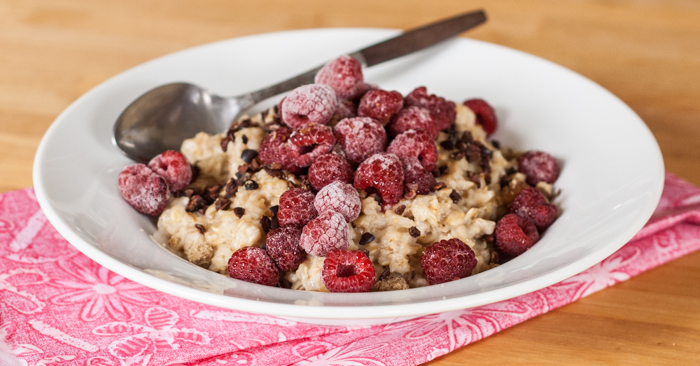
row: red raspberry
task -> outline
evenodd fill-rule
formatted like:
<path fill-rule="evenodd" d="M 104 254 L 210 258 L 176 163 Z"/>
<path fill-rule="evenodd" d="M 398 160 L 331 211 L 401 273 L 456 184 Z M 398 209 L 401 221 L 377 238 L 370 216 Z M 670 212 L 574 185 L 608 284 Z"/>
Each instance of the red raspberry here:
<path fill-rule="evenodd" d="M 456 115 L 456 108 L 455 103 L 448 101 L 441 97 L 434 95 L 435 94 L 427 95 L 427 87 L 418 87 L 406 96 L 405 105 L 410 106 L 417 106 L 425 108 L 429 110 L 431 115 L 435 121 L 440 131 L 449 129 L 455 121 Z"/>
<path fill-rule="evenodd" d="M 495 245 L 497 249 L 508 256 L 515 257 L 523 253 L 539 240 L 539 235 L 536 227 L 534 223 L 528 219 L 514 214 L 507 214 L 497 222 L 495 229 Z"/>
<path fill-rule="evenodd" d="M 272 259 L 262 248 L 250 247 L 244 247 L 234 252 L 229 260 L 228 265 L 229 273 L 230 277 L 240 280 L 270 286 L 277 286 L 279 279 L 279 271 Z"/>
<path fill-rule="evenodd" d="M 121 193 L 125 200 L 135 209 L 139 212 L 151 216 L 155 216 L 161 213 L 168 204 L 170 196 L 170 191 L 166 179 L 154 172 L 144 164 L 134 164 L 126 167 L 121 171 L 118 177 L 118 184 Z"/>
<path fill-rule="evenodd" d="M 409 106 L 402 109 L 394 116 L 392 120 L 388 125 L 388 131 L 391 136 L 396 136 L 409 130 L 422 130 L 428 133 L 433 140 L 437 138 L 439 133 L 438 127 L 435 121 L 431 116 L 429 110 L 418 106 Z"/>
<path fill-rule="evenodd" d="M 301 169 L 294 164 L 291 150 L 287 142 L 294 131 L 289 128 L 282 126 L 272 132 L 264 138 L 261 144 L 259 152 L 259 158 L 263 164 L 268 164 L 277 163 L 281 164 L 283 168 L 294 174 L 300 173 Z"/>
<path fill-rule="evenodd" d="M 177 151 L 169 150 L 155 157 L 149 162 L 148 167 L 167 181 L 171 192 L 179 191 L 185 188 L 190 182 L 192 178 L 192 169 L 184 155 Z"/>
<path fill-rule="evenodd" d="M 436 183 L 435 179 L 431 171 L 424 168 L 418 159 L 414 157 L 405 157 L 401 159 L 403 166 L 405 175 L 404 186 L 404 194 L 413 191 L 418 194 L 426 194 L 430 193 L 431 189 Z"/>
<path fill-rule="evenodd" d="M 334 128 L 334 131 L 336 139 L 346 154 L 348 160 L 353 167 L 357 167 L 362 161 L 375 154 L 385 150 L 388 142 L 385 129 L 379 122 L 371 118 L 365 117 L 359 117 L 341 120 Z"/>
<path fill-rule="evenodd" d="M 460 279 L 470 276 L 477 264 L 475 254 L 469 246 L 460 240 L 453 238 L 454 239 L 444 240 L 434 243 L 425 249 L 421 257 L 421 264 L 425 277 L 429 284 L 434 285 Z"/>
<path fill-rule="evenodd" d="M 347 222 L 353 222 L 359 215 L 362 205 L 360 197 L 357 191 L 352 185 L 342 182 L 336 181 L 326 186 L 319 191 L 314 201 L 314 205 L 317 211 L 321 213 L 328 211 L 334 211 L 342 214 Z"/>
<path fill-rule="evenodd" d="M 530 219 L 541 233 L 547 228 L 556 220 L 558 209 L 555 205 L 548 203 L 540 191 L 536 188 L 525 188 L 514 199 L 510 208 L 510 212 L 519 216 Z"/>
<path fill-rule="evenodd" d="M 359 189 L 372 189 L 378 191 L 382 198 L 383 204 L 390 206 L 398 202 L 403 195 L 404 181 L 404 172 L 402 164 L 400 160 L 396 155 L 387 153 L 379 153 L 372 156 L 360 164 L 355 174 L 354 186 Z"/>
<path fill-rule="evenodd" d="M 475 113 L 476 117 L 476 123 L 482 126 L 487 135 L 493 134 L 496 130 L 498 125 L 497 120 L 494 109 L 485 101 L 481 99 L 471 99 L 463 102 L 463 104 L 469 108 Z"/>
<path fill-rule="evenodd" d="M 538 182 L 543 181 L 550 184 L 555 182 L 559 176 L 560 170 L 559 165 L 554 157 L 542 151 L 529 151 L 521 156 L 519 162 L 519 171 L 523 173 L 527 176 L 526 180 L 528 184 L 535 186 Z"/>
<path fill-rule="evenodd" d="M 343 215 L 337 212 L 331 211 L 326 211 L 313 220 L 309 221 L 303 229 L 300 241 L 300 246 L 308 253 L 315 256 L 325 256 L 331 249 L 345 249 L 349 247 L 348 228 L 347 223 Z"/>
<path fill-rule="evenodd" d="M 333 60 L 324 66 L 315 76 L 315 83 L 329 85 L 339 97 L 352 100 L 360 96 L 364 91 L 364 82 L 361 64 L 355 59 L 349 56 L 343 55 Z"/>
<path fill-rule="evenodd" d="M 426 170 L 432 171 L 435 167 L 438 156 L 437 149 L 435 145 L 435 141 L 431 138 L 429 134 L 424 131 L 409 130 L 397 136 L 390 144 L 386 151 L 396 155 L 400 158 L 407 157 L 414 157 L 418 159 Z"/>
<path fill-rule="evenodd" d="M 292 133 L 289 139 L 290 152 L 295 165 L 302 168 L 310 166 L 316 158 L 331 151 L 335 143 L 335 139 L 332 128 L 327 126 L 310 123 Z"/>
<path fill-rule="evenodd" d="M 350 100 L 339 98 L 337 107 L 335 113 L 335 117 L 339 120 L 346 118 L 352 118 L 357 117 L 358 108 L 356 104 Z"/>
<path fill-rule="evenodd" d="M 295 271 L 302 262 L 306 260 L 307 254 L 299 245 L 302 232 L 302 225 L 286 225 L 270 231 L 267 235 L 266 242 L 266 250 L 269 255 L 277 265 L 278 268 L 284 271 Z"/>
<path fill-rule="evenodd" d="M 317 216 L 317 212 L 313 205 L 314 198 L 315 198 L 313 193 L 302 188 L 298 188 L 286 191 L 280 196 L 277 217 L 280 225 L 297 224 L 304 225 Z"/>
<path fill-rule="evenodd" d="M 329 252 L 324 260 L 321 276 L 324 284 L 331 292 L 369 292 L 375 283 L 376 275 L 373 263 L 366 254 L 360 251 L 349 251 L 336 249 Z"/>
<path fill-rule="evenodd" d="M 302 86 L 292 91 L 283 99 L 281 115 L 283 122 L 290 127 L 297 129 L 309 123 L 314 123 L 324 125 L 328 123 L 334 115 L 337 105 L 337 98 L 333 90 L 327 85 L 312 84 Z"/>
<path fill-rule="evenodd" d="M 354 176 L 353 169 L 347 160 L 343 157 L 336 154 L 330 153 L 318 157 L 309 168 L 308 173 L 308 179 L 316 191 L 318 191 L 330 183 L 337 181 L 348 183 L 352 183 Z"/>
<path fill-rule="evenodd" d="M 364 94 L 360 101 L 357 111 L 358 115 L 375 119 L 386 125 L 391 119 L 402 108 L 404 103 L 402 95 L 398 91 L 372 90 Z"/>

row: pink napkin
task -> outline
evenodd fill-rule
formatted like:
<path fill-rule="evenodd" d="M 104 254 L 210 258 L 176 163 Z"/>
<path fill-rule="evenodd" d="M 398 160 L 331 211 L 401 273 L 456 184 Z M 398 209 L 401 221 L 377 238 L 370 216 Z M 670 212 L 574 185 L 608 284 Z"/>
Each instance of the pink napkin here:
<path fill-rule="evenodd" d="M 663 196 L 653 218 L 629 243 L 605 260 L 584 272 L 547 288 L 512 299 L 477 308 L 432 315 L 389 325 L 357 327 L 325 327 L 292 322 L 271 317 L 221 309 L 170 296 L 132 282 L 100 266 L 77 251 L 54 230 L 40 210 L 31 189 L 0 194 L 0 341 L 0 365 L 178 365 L 418 365 L 538 315 L 562 306 L 700 248 L 700 189 L 668 173 Z"/>

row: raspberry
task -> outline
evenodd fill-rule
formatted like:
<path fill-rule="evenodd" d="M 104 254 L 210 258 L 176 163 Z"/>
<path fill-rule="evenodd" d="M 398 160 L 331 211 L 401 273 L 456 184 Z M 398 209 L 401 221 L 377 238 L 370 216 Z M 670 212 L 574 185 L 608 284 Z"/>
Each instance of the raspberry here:
<path fill-rule="evenodd" d="M 330 152 L 335 143 L 335 138 L 331 127 L 310 123 L 292 133 L 289 139 L 290 153 L 295 164 L 299 167 L 307 167 L 311 165 L 315 159 L 322 155 Z"/>
<path fill-rule="evenodd" d="M 424 131 L 409 130 L 397 136 L 390 144 L 386 151 L 396 155 L 400 158 L 407 157 L 412 157 L 417 158 L 425 169 L 432 171 L 435 167 L 438 155 L 437 149 L 435 145 L 435 141 Z"/>
<path fill-rule="evenodd" d="M 510 208 L 510 212 L 519 216 L 530 219 L 541 233 L 547 228 L 556 220 L 558 210 L 556 206 L 547 202 L 545 198 L 537 188 L 525 188 L 515 198 L 512 203 Z"/>
<path fill-rule="evenodd" d="M 388 131 L 391 136 L 396 136 L 409 130 L 422 130 L 428 133 L 433 140 L 437 138 L 439 133 L 438 127 L 434 119 L 432 118 L 428 109 L 416 106 L 409 106 L 402 109 L 393 117 L 391 122 L 388 125 Z"/>
<path fill-rule="evenodd" d="M 259 156 L 260 159 L 263 164 L 270 164 L 277 163 L 281 164 L 283 168 L 294 174 L 300 173 L 301 169 L 294 164 L 291 150 L 287 142 L 294 131 L 287 127 L 282 126 L 278 128 L 265 137 L 260 145 Z"/>
<path fill-rule="evenodd" d="M 357 167 L 362 161 L 375 154 L 385 150 L 388 142 L 386 132 L 381 124 L 377 121 L 371 118 L 365 117 L 358 117 L 341 120 L 334 128 L 334 131 L 336 139 L 346 154 L 348 160 L 353 167 Z"/>
<path fill-rule="evenodd" d="M 185 188 L 190 183 L 192 176 L 192 170 L 184 155 L 177 151 L 169 150 L 155 157 L 149 162 L 148 167 L 167 181 L 171 192 L 179 191 Z"/>
<path fill-rule="evenodd" d="M 482 126 L 487 135 L 493 134 L 496 130 L 498 125 L 497 120 L 494 109 L 485 101 L 481 99 L 469 99 L 462 103 L 474 112 L 476 116 L 476 123 Z"/>
<path fill-rule="evenodd" d="M 284 123 L 293 128 L 299 128 L 309 123 L 314 123 L 324 125 L 328 123 L 334 115 L 337 105 L 337 98 L 332 88 L 326 85 L 310 84 L 295 89 L 286 96 L 281 104 L 282 107 L 281 116 Z"/>
<path fill-rule="evenodd" d="M 417 106 L 425 108 L 429 110 L 431 115 L 435 121 L 440 131 L 449 129 L 455 121 L 456 115 L 456 107 L 454 103 L 443 98 L 435 95 L 434 94 L 428 95 L 426 87 L 418 87 L 406 96 L 405 105 L 410 106 Z"/>
<path fill-rule="evenodd" d="M 397 114 L 404 104 L 403 97 L 399 92 L 395 91 L 375 90 L 371 90 L 364 94 L 360 101 L 357 111 L 359 116 L 369 117 L 378 120 L 385 126 L 395 114 Z"/>
<path fill-rule="evenodd" d="M 333 60 L 324 66 L 315 76 L 315 83 L 329 85 L 339 97 L 347 99 L 354 99 L 360 96 L 365 90 L 361 64 L 355 59 L 349 56 L 343 55 Z"/>
<path fill-rule="evenodd" d="M 335 117 L 339 120 L 346 118 L 352 118 L 357 117 L 358 108 L 356 104 L 350 100 L 339 98 L 338 100 L 337 107 L 335 113 Z"/>
<path fill-rule="evenodd" d="M 229 273 L 230 277 L 240 280 L 270 286 L 276 286 L 279 281 L 279 271 L 272 259 L 262 248 L 250 247 L 244 247 L 234 252 L 229 260 L 228 265 Z"/>
<path fill-rule="evenodd" d="M 367 189 L 371 188 L 379 192 L 384 204 L 389 206 L 399 202 L 403 194 L 404 178 L 404 172 L 401 161 L 396 155 L 387 153 L 379 153 L 372 156 L 360 164 L 355 174 L 354 186 L 359 189 Z"/>
<path fill-rule="evenodd" d="M 318 157 L 309 168 L 308 173 L 308 179 L 316 191 L 318 191 L 330 183 L 337 181 L 348 183 L 352 183 L 354 176 L 352 168 L 348 161 L 344 157 L 331 153 Z"/>
<path fill-rule="evenodd" d="M 286 191 L 280 196 L 277 217 L 280 225 L 297 224 L 304 225 L 317 216 L 317 212 L 313 205 L 314 198 L 315 198 L 313 193 L 307 190 L 300 188 L 290 190 Z"/>
<path fill-rule="evenodd" d="M 470 276 L 477 264 L 475 254 L 469 246 L 460 240 L 452 239 L 439 241 L 426 248 L 421 257 L 421 264 L 425 277 L 429 284 L 433 285 L 448 282 Z"/>
<path fill-rule="evenodd" d="M 321 274 L 324 285 L 332 292 L 369 292 L 372 288 L 375 282 L 376 276 L 374 266 L 372 262 L 365 253 L 358 251 L 336 250 L 329 251 L 324 261 Z"/>
<path fill-rule="evenodd" d="M 307 254 L 299 245 L 302 232 L 302 226 L 293 224 L 291 225 L 286 225 L 270 231 L 267 235 L 266 244 L 266 250 L 269 255 L 277 265 L 278 268 L 284 271 L 295 271 L 302 262 L 307 259 Z"/>
<path fill-rule="evenodd" d="M 550 184 L 555 182 L 559 176 L 560 170 L 559 165 L 554 157 L 542 151 L 529 151 L 520 157 L 519 164 L 519 171 L 523 173 L 527 176 L 526 180 L 528 184 L 535 186 L 538 182 L 543 181 Z"/>
<path fill-rule="evenodd" d="M 155 216 L 161 213 L 168 204 L 170 196 L 170 191 L 166 179 L 157 174 L 144 164 L 134 164 L 126 167 L 121 171 L 118 177 L 118 184 L 121 193 L 125 200 L 135 209 L 139 212 L 151 216 Z"/>
<path fill-rule="evenodd" d="M 326 186 L 318 192 L 314 201 L 314 205 L 317 211 L 321 214 L 327 211 L 333 211 L 342 214 L 347 222 L 353 222 L 359 215 L 362 205 L 360 197 L 357 191 L 352 185 L 342 182 L 336 181 Z"/>
<path fill-rule="evenodd" d="M 404 185 L 404 194 L 413 191 L 418 194 L 428 194 L 436 183 L 435 179 L 430 170 L 425 169 L 417 158 L 413 157 L 405 157 L 401 159 L 405 174 Z"/>
<path fill-rule="evenodd" d="M 326 211 L 313 220 L 309 221 L 303 229 L 300 241 L 300 246 L 308 253 L 315 256 L 325 256 L 331 249 L 345 249 L 349 247 L 348 228 L 347 223 L 343 215 L 337 212 L 330 211 Z"/>
<path fill-rule="evenodd" d="M 515 257 L 523 253 L 539 240 L 539 235 L 536 227 L 534 223 L 528 219 L 514 214 L 507 214 L 497 222 L 495 229 L 495 245 L 497 249 L 508 256 Z"/>

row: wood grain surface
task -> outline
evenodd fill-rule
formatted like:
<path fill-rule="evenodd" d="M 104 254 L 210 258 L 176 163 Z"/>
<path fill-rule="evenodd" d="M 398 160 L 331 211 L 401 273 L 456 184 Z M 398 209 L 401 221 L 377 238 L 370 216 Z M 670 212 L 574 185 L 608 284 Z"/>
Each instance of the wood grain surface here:
<path fill-rule="evenodd" d="M 321 1 L 233 1 L 131 0 L 109 1 L 85 0 L 0 0 L 0 192 L 31 186 L 32 161 L 40 139 L 55 117 L 81 94 L 118 73 L 150 59 L 203 43 L 262 32 L 321 27 L 373 27 L 408 28 L 467 10 L 485 7 L 490 17 L 487 24 L 467 34 L 471 38 L 488 41 L 538 55 L 581 73 L 614 93 L 639 114 L 651 130 L 660 144 L 667 170 L 700 186 L 700 2 L 691 0 L 587 0 L 437 1 L 393 1 L 361 0 L 333 2 Z M 523 323 L 433 361 L 429 365 L 634 364 L 647 365 L 676 364 L 700 364 L 700 253 L 695 253 L 567 306 Z"/>

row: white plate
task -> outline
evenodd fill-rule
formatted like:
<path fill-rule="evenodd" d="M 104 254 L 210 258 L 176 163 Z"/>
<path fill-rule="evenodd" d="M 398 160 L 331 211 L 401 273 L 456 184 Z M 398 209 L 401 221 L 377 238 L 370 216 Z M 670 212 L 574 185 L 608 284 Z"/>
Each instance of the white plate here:
<path fill-rule="evenodd" d="M 533 248 L 511 262 L 475 276 L 441 285 L 393 292 L 352 294 L 313 293 L 268 287 L 234 280 L 198 267 L 169 253 L 149 238 L 155 231 L 153 221 L 130 208 L 118 193 L 117 176 L 122 168 L 131 163 L 112 142 L 112 127 L 118 115 L 133 100 L 154 86 L 177 81 L 194 82 L 222 95 L 233 95 L 262 87 L 311 68 L 335 56 L 395 35 L 398 31 L 370 29 L 323 29 L 258 35 L 219 42 L 182 51 L 140 65 L 106 81 L 78 99 L 57 118 L 41 141 L 34 164 L 34 185 L 40 205 L 55 228 L 79 250 L 102 265 L 130 279 L 163 292 L 215 306 L 291 318 L 321 324 L 363 324 L 378 323 L 487 304 L 521 295 L 551 285 L 590 267 L 617 250 L 645 224 L 659 200 L 663 184 L 663 162 L 658 145 L 641 119 L 625 104 L 609 92 L 584 77 L 555 64 L 515 50 L 475 40 L 456 39 L 425 51 L 368 69 L 365 73 L 367 81 L 405 93 L 420 85 L 427 85 L 429 92 L 457 101 L 481 96 L 495 106 L 501 123 L 496 138 L 506 145 L 522 149 L 540 149 L 551 153 L 563 162 L 563 170 L 556 186 L 564 191 L 557 201 L 564 213 Z"/>

